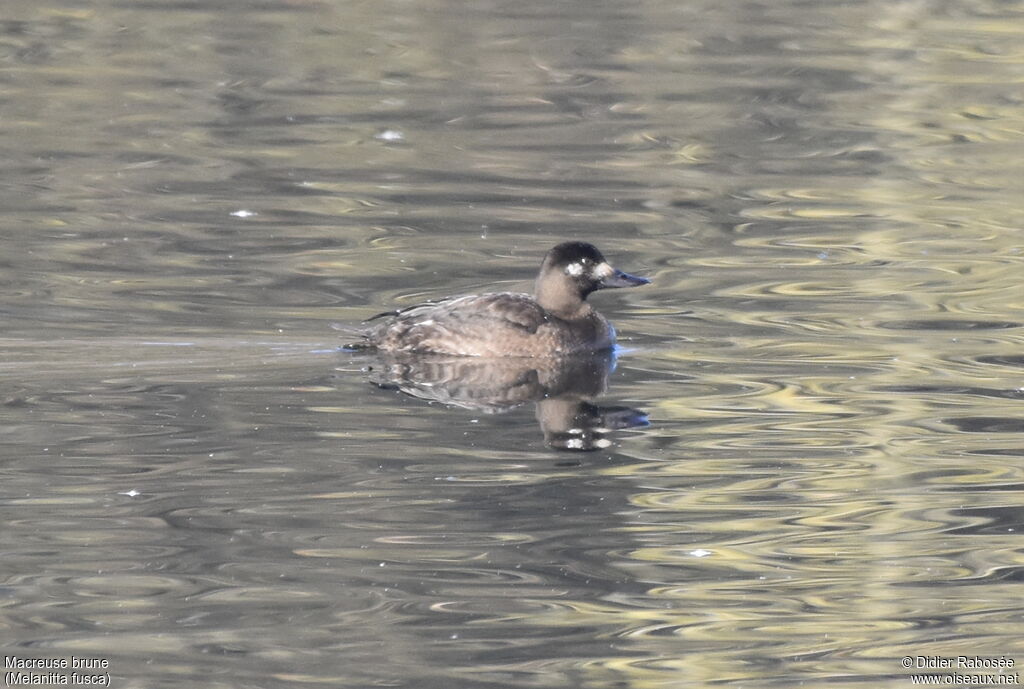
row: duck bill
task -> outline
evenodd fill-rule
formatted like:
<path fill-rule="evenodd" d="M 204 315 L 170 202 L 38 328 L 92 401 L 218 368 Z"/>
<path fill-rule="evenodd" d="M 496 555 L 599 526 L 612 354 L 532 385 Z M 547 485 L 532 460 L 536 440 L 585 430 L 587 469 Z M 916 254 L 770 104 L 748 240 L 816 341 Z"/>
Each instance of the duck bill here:
<path fill-rule="evenodd" d="M 602 279 L 599 283 L 599 289 L 608 288 L 618 288 L 635 287 L 651 283 L 649 279 L 628 274 L 619 270 L 614 270 L 614 272 Z"/>

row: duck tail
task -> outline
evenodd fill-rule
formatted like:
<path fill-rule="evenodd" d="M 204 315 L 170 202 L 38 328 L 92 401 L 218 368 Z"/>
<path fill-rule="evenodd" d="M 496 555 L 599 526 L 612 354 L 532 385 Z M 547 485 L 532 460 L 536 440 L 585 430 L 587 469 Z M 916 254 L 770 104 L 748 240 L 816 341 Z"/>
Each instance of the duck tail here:
<path fill-rule="evenodd" d="M 349 336 L 357 336 L 359 340 L 341 345 L 340 349 L 344 351 L 356 352 L 361 351 L 371 351 L 376 349 L 376 346 L 371 343 L 369 339 L 369 333 L 366 329 L 342 323 L 333 323 L 329 326 L 335 330 L 342 332 Z"/>

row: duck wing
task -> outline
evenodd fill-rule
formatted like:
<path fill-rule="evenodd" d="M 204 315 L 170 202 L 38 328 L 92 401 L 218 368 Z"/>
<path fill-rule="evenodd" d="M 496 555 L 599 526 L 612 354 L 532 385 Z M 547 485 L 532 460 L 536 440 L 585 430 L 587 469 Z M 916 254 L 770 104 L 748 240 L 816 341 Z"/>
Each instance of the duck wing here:
<path fill-rule="evenodd" d="M 495 346 L 535 334 L 541 326 L 548 322 L 548 316 L 530 295 L 513 293 L 494 293 L 490 294 L 457 297 L 415 305 L 397 311 L 380 314 L 372 319 L 387 319 L 367 332 L 367 339 L 372 344 L 390 351 L 413 351 L 458 354 L 485 355 Z"/>
<path fill-rule="evenodd" d="M 493 321 L 497 324 L 519 328 L 534 334 L 539 327 L 548 321 L 548 317 L 543 308 L 538 305 L 531 295 L 516 293 L 491 293 L 490 294 L 463 296 L 421 303 L 398 310 L 380 313 L 369 318 L 366 322 L 388 317 L 404 322 L 433 320 L 437 322 L 480 322 Z"/>
<path fill-rule="evenodd" d="M 548 321 L 548 315 L 531 295 L 516 293 L 493 293 L 453 300 L 451 312 L 468 321 L 489 322 L 499 327 L 510 327 L 520 329 L 532 334 L 542 325 Z"/>

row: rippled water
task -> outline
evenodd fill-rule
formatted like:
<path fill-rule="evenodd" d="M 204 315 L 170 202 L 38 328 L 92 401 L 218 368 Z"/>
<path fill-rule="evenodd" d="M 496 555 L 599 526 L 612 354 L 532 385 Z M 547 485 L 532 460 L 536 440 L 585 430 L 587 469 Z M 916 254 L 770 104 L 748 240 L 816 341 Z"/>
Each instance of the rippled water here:
<path fill-rule="evenodd" d="M 1018 2 L 499 2 L 258 0 L 102 2 L 6 0 L 0 12 L 0 276 L 0 641 L 6 658 L 106 659 L 113 687 L 497 687 L 912 686 L 901 658 L 979 656 L 1024 664 L 1024 299 L 1020 286 L 1024 184 L 1024 7 Z M 392 306 L 481 288 L 527 289 L 544 250 L 565 237 L 595 241 L 620 268 L 653 278 L 654 285 L 592 297 L 620 330 L 619 360 L 566 369 L 488 370 L 456 362 L 385 362 L 339 349 L 343 327 Z"/>

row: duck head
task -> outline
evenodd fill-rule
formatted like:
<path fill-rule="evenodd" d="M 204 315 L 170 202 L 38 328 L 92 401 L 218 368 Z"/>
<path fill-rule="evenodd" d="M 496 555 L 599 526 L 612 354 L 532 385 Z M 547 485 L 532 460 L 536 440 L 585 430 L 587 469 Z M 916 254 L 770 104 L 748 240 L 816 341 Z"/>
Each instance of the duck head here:
<path fill-rule="evenodd" d="M 648 284 L 649 279 L 628 274 L 611 266 L 597 248 L 591 244 L 583 242 L 564 242 L 549 250 L 542 264 L 535 286 L 535 297 L 542 307 L 557 315 L 576 314 L 585 306 L 584 301 L 589 294 L 599 289 L 633 287 Z"/>

